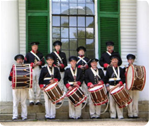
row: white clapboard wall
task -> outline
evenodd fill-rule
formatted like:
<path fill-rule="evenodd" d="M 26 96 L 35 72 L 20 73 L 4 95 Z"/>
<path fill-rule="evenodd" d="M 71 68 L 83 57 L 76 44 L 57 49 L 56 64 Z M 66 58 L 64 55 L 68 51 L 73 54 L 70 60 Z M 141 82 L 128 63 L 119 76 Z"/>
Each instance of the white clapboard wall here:
<path fill-rule="evenodd" d="M 20 46 L 19 44 L 20 48 L 20 53 L 24 55 L 25 55 L 26 51 L 26 0 L 18 0 L 18 8 L 19 12 L 18 10 L 19 18 L 19 38 Z"/>
<path fill-rule="evenodd" d="M 120 0 L 120 18 L 121 34 L 121 55 L 123 62 L 122 66 L 124 66 L 128 64 L 127 62 L 126 55 L 129 53 L 131 53 L 137 56 L 137 0 Z M 136 58 L 136 60 L 135 63 L 137 60 Z"/>

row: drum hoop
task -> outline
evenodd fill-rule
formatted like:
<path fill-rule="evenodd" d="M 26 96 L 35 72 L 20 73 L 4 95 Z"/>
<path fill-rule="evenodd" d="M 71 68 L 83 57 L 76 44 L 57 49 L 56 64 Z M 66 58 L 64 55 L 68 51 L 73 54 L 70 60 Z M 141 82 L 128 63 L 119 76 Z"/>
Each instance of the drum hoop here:
<path fill-rule="evenodd" d="M 78 90 L 78 87 L 75 87 L 72 90 L 68 91 L 66 95 L 67 97 L 72 96 Z M 70 93 L 70 91 L 72 91 L 75 88 L 74 92 L 72 92 Z M 70 93 L 70 94 L 69 93 Z"/>
<path fill-rule="evenodd" d="M 14 77 L 15 73 L 15 68 L 14 70 L 15 65 L 13 65 L 13 70 L 12 83 L 12 88 L 15 89 L 15 75 Z"/>
<path fill-rule="evenodd" d="M 108 99 L 106 99 L 102 102 L 98 103 L 94 103 L 94 106 L 96 106 L 104 104 L 108 102 Z"/>
<path fill-rule="evenodd" d="M 61 101 L 65 98 L 65 97 L 64 93 L 59 99 L 53 102 L 53 104 L 55 104 Z"/>
<path fill-rule="evenodd" d="M 31 71 L 30 75 L 30 79 L 29 88 L 31 88 L 31 87 L 32 83 L 31 85 L 32 81 L 32 77 L 31 73 L 32 75 L 32 70 L 30 65 L 29 64 L 30 73 Z"/>
<path fill-rule="evenodd" d="M 82 97 L 82 100 L 73 106 L 75 106 L 76 107 L 80 105 L 82 103 L 87 99 L 87 97 L 86 95 L 83 99 Z"/>
<path fill-rule="evenodd" d="M 117 94 L 118 93 L 122 90 L 124 89 L 124 85 L 120 87 L 123 87 L 121 89 L 117 91 L 112 94 L 111 92 L 115 89 L 118 87 L 114 87 L 114 88 L 110 90 L 110 94 L 113 95 Z"/>
<path fill-rule="evenodd" d="M 131 83 L 131 87 L 128 89 L 127 82 L 126 80 L 126 86 L 127 90 L 130 90 L 132 89 L 134 82 L 135 78 L 134 77 L 134 67 L 135 66 L 131 65 L 127 68 L 129 69 L 130 66 L 132 70 L 132 75 L 133 73 Z M 127 78 L 127 77 L 126 76 L 126 78 Z"/>
<path fill-rule="evenodd" d="M 91 91 L 89 90 L 95 87 L 99 86 L 100 85 L 96 85 L 93 87 L 88 89 L 88 91 L 92 93 L 95 92 L 99 91 L 99 90 L 104 88 L 103 84 L 100 86 L 103 86 L 93 91 Z"/>
<path fill-rule="evenodd" d="M 16 82 L 17 78 L 16 69 L 16 65 L 14 65 L 15 69 L 14 73 L 15 71 L 15 77 L 14 75 L 15 81 L 15 83 L 14 81 L 15 85 L 15 90 L 16 88 Z"/>
<path fill-rule="evenodd" d="M 144 88 L 146 81 L 146 70 L 144 66 L 143 65 L 144 73 L 144 82 L 142 87 L 140 91 L 142 91 Z"/>
<path fill-rule="evenodd" d="M 31 81 L 30 79 L 30 88 L 32 88 L 33 80 L 33 70 L 30 64 L 31 73 L 30 74 Z"/>
<path fill-rule="evenodd" d="M 127 106 L 126 105 L 120 106 L 118 105 L 119 108 L 123 108 Z M 126 104 L 130 104 L 132 101 L 132 97 L 131 100 Z M 116 102 L 116 104 L 117 104 L 117 103 Z"/>
<path fill-rule="evenodd" d="M 56 85 L 47 90 L 45 90 L 47 87 L 51 85 L 51 84 L 48 84 L 46 88 L 44 88 L 44 91 L 49 91 L 53 89 L 58 85 L 58 81 L 57 81 L 53 83 L 51 83 Z"/>

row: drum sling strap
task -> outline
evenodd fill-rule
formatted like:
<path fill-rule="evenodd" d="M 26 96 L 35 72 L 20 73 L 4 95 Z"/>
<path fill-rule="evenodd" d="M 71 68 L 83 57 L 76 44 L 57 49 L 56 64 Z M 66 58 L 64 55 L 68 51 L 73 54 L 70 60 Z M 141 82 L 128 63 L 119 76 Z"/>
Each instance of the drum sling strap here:
<path fill-rule="evenodd" d="M 77 73 L 77 68 L 76 66 L 74 73 L 71 67 L 70 69 L 71 73 L 74 79 L 74 82 L 67 82 L 71 85 L 74 85 L 72 84 L 76 81 Z"/>
<path fill-rule="evenodd" d="M 78 56 L 79 60 L 78 59 L 77 64 L 81 61 L 83 61 L 86 65 L 87 63 L 83 58 L 85 57 L 82 57 Z"/>
<path fill-rule="evenodd" d="M 39 62 L 40 60 L 40 58 L 32 51 L 29 52 L 32 53 L 38 60 Z"/>
<path fill-rule="evenodd" d="M 56 51 L 54 51 L 55 55 L 56 55 L 60 62 L 61 63 L 63 64 L 63 62 L 60 56 L 59 55 Z"/>
<path fill-rule="evenodd" d="M 109 56 L 113 55 L 107 51 L 106 52 Z"/>

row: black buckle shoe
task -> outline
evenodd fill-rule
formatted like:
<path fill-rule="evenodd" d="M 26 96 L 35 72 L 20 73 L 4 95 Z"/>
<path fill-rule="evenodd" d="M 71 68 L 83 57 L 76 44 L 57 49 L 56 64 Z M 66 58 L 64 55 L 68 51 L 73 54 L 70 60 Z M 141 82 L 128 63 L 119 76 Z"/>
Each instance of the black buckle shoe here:
<path fill-rule="evenodd" d="M 32 106 L 34 105 L 34 102 L 30 102 L 29 105 Z"/>
<path fill-rule="evenodd" d="M 40 102 L 38 102 L 34 105 L 42 105 L 42 103 Z"/>

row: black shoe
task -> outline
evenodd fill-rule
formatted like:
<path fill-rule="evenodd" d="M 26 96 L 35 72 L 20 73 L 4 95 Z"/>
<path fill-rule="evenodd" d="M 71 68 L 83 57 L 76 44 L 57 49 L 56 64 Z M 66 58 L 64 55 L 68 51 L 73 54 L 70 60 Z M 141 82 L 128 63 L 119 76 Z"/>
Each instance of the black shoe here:
<path fill-rule="evenodd" d="M 133 116 L 133 118 L 140 118 L 137 116 Z"/>
<path fill-rule="evenodd" d="M 27 120 L 27 118 L 22 118 L 22 122 L 23 121 Z"/>
<path fill-rule="evenodd" d="M 128 116 L 128 118 L 134 118 L 132 116 Z"/>
<path fill-rule="evenodd" d="M 96 117 L 96 119 L 102 119 L 100 117 Z"/>
<path fill-rule="evenodd" d="M 19 118 L 13 118 L 12 120 L 14 121 L 18 119 Z"/>
<path fill-rule="evenodd" d="M 111 117 L 111 119 L 117 119 L 115 117 Z"/>
<path fill-rule="evenodd" d="M 62 103 L 63 102 L 60 102 L 56 103 L 56 105 L 61 105 Z"/>
<path fill-rule="evenodd" d="M 90 119 L 96 119 L 96 117 L 90 117 Z"/>
<path fill-rule="evenodd" d="M 34 105 L 42 105 L 42 103 L 40 102 L 38 102 Z"/>
<path fill-rule="evenodd" d="M 34 105 L 34 102 L 30 102 L 29 105 L 32 106 Z"/>
<path fill-rule="evenodd" d="M 46 117 L 45 116 L 45 120 L 50 120 L 52 118 Z"/>
<path fill-rule="evenodd" d="M 69 117 L 69 119 L 74 119 L 76 118 Z"/>

